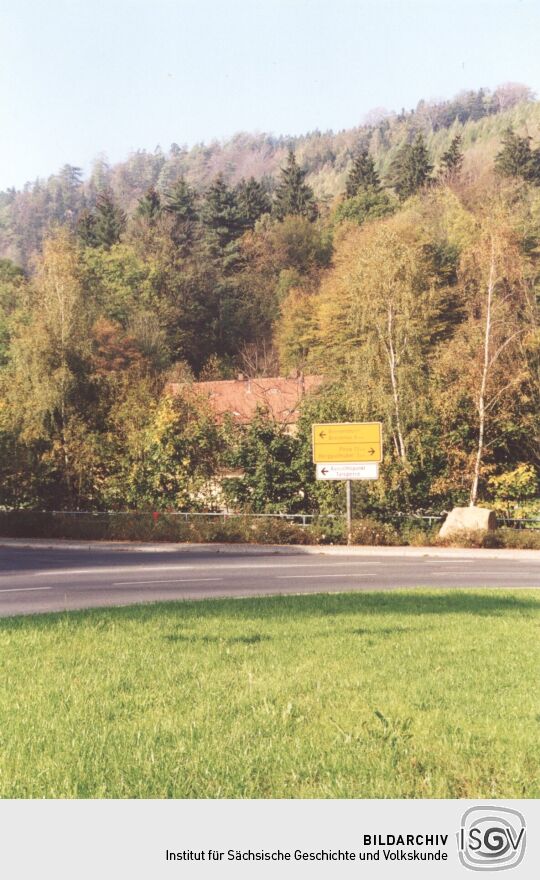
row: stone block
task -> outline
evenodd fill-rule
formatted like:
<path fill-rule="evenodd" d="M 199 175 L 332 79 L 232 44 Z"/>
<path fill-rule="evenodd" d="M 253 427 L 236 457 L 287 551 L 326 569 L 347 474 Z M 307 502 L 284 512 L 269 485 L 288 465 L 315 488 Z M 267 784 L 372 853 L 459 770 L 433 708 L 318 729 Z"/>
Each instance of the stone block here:
<path fill-rule="evenodd" d="M 479 531 L 477 530 L 490 531 L 496 529 L 497 523 L 495 512 L 486 508 L 476 507 L 455 507 L 448 515 L 439 532 L 439 537 L 447 537 L 456 532 L 465 531 Z"/>

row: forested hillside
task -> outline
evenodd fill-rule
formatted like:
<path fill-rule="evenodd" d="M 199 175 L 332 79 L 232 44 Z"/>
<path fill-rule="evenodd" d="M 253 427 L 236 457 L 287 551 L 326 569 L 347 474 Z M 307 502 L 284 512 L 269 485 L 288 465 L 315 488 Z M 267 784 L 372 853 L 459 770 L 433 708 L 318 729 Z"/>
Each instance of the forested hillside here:
<path fill-rule="evenodd" d="M 540 107 L 527 87 L 510 83 L 490 93 L 486 90 L 465 92 L 450 100 L 438 102 L 420 101 L 416 109 L 393 114 L 383 110 L 372 111 L 363 125 L 337 133 L 316 131 L 300 137 L 279 137 L 263 134 L 238 134 L 229 141 L 198 145 L 190 149 L 183 145 L 171 144 L 168 150 L 159 146 L 153 152 L 137 151 L 124 162 L 110 166 L 104 157 L 96 159 L 88 180 L 83 181 L 80 168 L 67 165 L 47 179 L 28 183 L 22 191 L 9 190 L 0 194 L 0 255 L 26 266 L 50 225 L 56 222 L 74 228 L 82 210 L 94 207 L 99 193 L 110 190 L 118 207 L 129 215 L 135 211 L 139 200 L 151 186 L 164 196 L 181 176 L 196 192 L 203 193 L 219 173 L 230 186 L 254 176 L 271 194 L 289 149 L 293 149 L 322 208 L 326 210 L 344 189 L 347 173 L 360 144 L 368 149 L 382 178 L 386 178 L 399 149 L 421 132 L 436 163 L 457 134 L 461 135 L 465 157 L 464 170 L 476 174 L 492 161 L 503 133 L 509 126 L 540 141 Z"/>
<path fill-rule="evenodd" d="M 136 154 L 112 168 L 100 159 L 86 182 L 71 165 L 49 180 L 1 194 L 0 327 L 0 506 L 108 509 L 182 509 L 208 506 L 211 479 L 223 468 L 241 467 L 246 477 L 224 485 L 229 504 L 255 510 L 334 510 L 341 502 L 337 487 L 314 483 L 309 427 L 313 419 L 381 419 L 387 440 L 381 480 L 358 489 L 358 501 L 369 510 L 431 508 L 484 499 L 505 508 L 531 509 L 537 496 L 540 459 L 540 335 L 538 327 L 538 280 L 540 248 L 540 107 L 522 85 L 465 93 L 450 101 L 419 104 L 415 111 L 378 115 L 355 130 L 293 138 L 239 135 L 227 143 Z M 249 429 L 220 426 L 189 387 L 193 378 L 229 378 L 239 370 L 259 376 L 307 370 L 327 377 L 326 389 L 305 403 L 297 437 L 291 438 L 262 414 Z M 186 393 L 173 399 L 166 392 L 167 382 L 186 381 Z"/>

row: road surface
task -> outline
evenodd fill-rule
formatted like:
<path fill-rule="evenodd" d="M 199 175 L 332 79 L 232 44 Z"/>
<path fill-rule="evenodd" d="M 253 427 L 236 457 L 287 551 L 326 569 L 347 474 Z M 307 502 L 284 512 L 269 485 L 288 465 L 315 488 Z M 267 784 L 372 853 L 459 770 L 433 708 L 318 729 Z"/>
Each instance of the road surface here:
<path fill-rule="evenodd" d="M 305 554 L 301 550 L 277 556 L 271 551 L 250 555 L 232 550 L 221 556 L 212 550 L 191 548 L 189 552 L 169 549 L 148 554 L 132 551 L 66 549 L 62 548 L 46 549 L 0 546 L 0 616 L 104 606 L 116 606 L 164 600 L 368 590 L 381 590 L 408 587 L 454 588 L 465 587 L 540 587 L 540 557 L 531 559 L 412 557 L 372 553 L 368 556 L 342 554 L 338 556 Z"/>

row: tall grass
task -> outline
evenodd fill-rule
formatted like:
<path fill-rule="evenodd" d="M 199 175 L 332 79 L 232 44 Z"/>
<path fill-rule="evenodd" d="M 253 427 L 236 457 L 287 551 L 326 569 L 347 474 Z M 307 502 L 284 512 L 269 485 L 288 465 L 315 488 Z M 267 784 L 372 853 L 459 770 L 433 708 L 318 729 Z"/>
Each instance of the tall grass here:
<path fill-rule="evenodd" d="M 346 531 L 344 519 L 340 517 L 320 516 L 307 525 L 271 516 L 231 516 L 189 515 L 186 519 L 180 514 L 143 512 L 109 513 L 105 512 L 79 513 L 20 510 L 16 511 L 0 511 L 0 537 L 14 537 L 89 540 L 213 543 L 218 542 L 241 543 L 317 545 L 346 543 Z M 351 543 L 359 545 L 397 545 L 540 549 L 540 530 L 517 530 L 503 527 L 493 531 L 463 531 L 443 540 L 438 538 L 438 525 L 430 526 L 418 519 L 411 517 L 390 523 L 374 517 L 365 516 L 352 522 Z"/>
<path fill-rule="evenodd" d="M 540 754 L 538 595 L 535 591 L 443 591 L 439 590 L 190 602 L 9 619 L 0 621 L 0 653 L 3 671 L 0 687 L 0 797 L 203 798 L 233 797 L 502 798 L 539 797 Z"/>

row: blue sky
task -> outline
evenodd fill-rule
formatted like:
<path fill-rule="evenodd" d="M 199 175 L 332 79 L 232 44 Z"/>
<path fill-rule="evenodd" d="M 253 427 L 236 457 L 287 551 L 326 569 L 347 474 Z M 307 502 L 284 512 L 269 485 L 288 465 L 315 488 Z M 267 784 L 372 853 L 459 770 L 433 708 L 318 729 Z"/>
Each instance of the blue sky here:
<path fill-rule="evenodd" d="M 102 152 L 114 163 L 136 149 L 192 143 L 226 137 L 241 130 L 289 134 L 354 126 L 372 108 L 400 109 L 414 107 L 420 98 L 450 97 L 463 88 L 493 87 L 507 81 L 524 82 L 540 93 L 540 3 L 536 0 L 292 0 L 46 0 L 0 0 L 0 109 L 3 129 L 0 144 L 0 189 L 50 175 L 66 162 L 88 169 L 96 156 Z"/>

